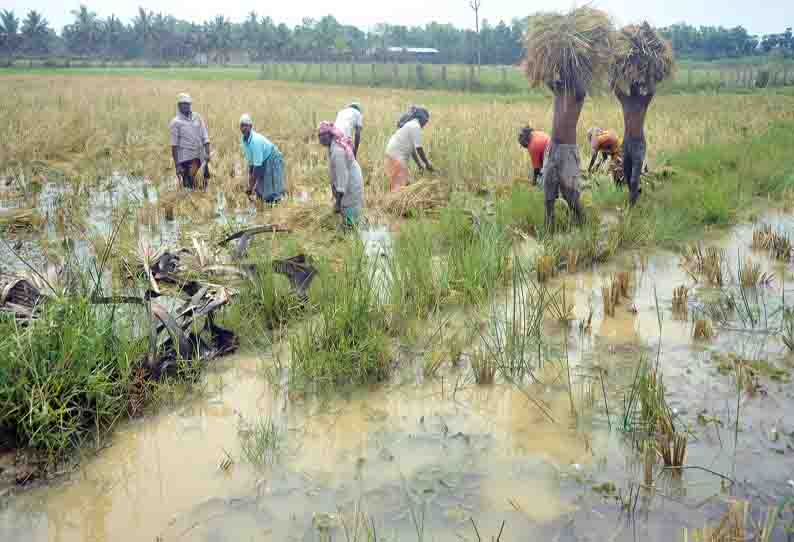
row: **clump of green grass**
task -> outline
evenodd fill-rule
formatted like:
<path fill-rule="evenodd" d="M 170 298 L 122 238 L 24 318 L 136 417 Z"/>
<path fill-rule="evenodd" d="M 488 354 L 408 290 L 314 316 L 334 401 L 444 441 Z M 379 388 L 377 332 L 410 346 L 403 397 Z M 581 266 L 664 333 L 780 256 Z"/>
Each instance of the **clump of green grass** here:
<path fill-rule="evenodd" d="M 406 223 L 395 242 L 387 260 L 387 268 L 389 280 L 389 289 L 391 324 L 392 329 L 398 328 L 402 325 L 428 316 L 437 310 L 450 295 L 446 260 L 434 257 L 434 230 L 428 222 Z"/>
<path fill-rule="evenodd" d="M 442 216 L 440 227 L 448 249 L 449 282 L 452 289 L 460 295 L 464 304 L 477 304 L 485 300 L 503 280 L 509 263 L 510 239 L 503 225 L 499 221 L 486 217 L 473 216 L 458 207 L 453 206 L 445 210 Z"/>
<path fill-rule="evenodd" d="M 258 467 L 263 467 L 274 462 L 283 442 L 283 436 L 281 431 L 271 418 L 260 418 L 251 423 L 241 418 L 238 425 L 238 433 L 242 456 L 250 463 Z"/>
<path fill-rule="evenodd" d="M 311 383 L 320 388 L 324 386 L 355 385 L 384 380 L 389 374 L 391 357 L 387 333 L 387 314 L 381 301 L 379 289 L 382 285 L 379 275 L 381 271 L 378 262 L 369 262 L 360 243 L 355 241 L 346 248 L 341 269 L 334 271 L 326 264 L 321 267 L 319 291 L 315 301 L 318 315 L 308 321 L 303 329 L 292 335 L 290 342 L 292 357 L 290 376 L 295 384 L 306 384 Z"/>
<path fill-rule="evenodd" d="M 90 435 L 107 432 L 128 409 L 128 394 L 134 366 L 141 353 L 140 343 L 124 332 L 125 326 L 119 324 L 113 308 L 93 306 L 85 297 L 51 298 L 41 307 L 37 318 L 24 326 L 9 318 L 0 319 L 0 428 L 12 431 L 19 446 L 40 449 L 51 462 L 59 459 L 67 450 L 81 443 Z"/>
<path fill-rule="evenodd" d="M 224 316 L 225 322 L 239 331 L 241 336 L 245 338 L 255 346 L 262 346 L 259 342 L 268 332 L 286 325 L 302 314 L 305 305 L 298 297 L 290 285 L 287 278 L 273 271 L 272 256 L 268 253 L 256 254 L 251 263 L 253 272 L 239 285 L 240 295 Z"/>

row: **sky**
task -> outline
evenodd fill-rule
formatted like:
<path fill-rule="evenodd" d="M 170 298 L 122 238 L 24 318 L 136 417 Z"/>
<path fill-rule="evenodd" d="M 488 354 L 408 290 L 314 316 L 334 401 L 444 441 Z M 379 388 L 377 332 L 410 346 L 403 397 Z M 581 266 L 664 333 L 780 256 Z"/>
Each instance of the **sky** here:
<path fill-rule="evenodd" d="M 351 24 L 366 30 L 379 22 L 408 25 L 422 25 L 428 22 L 452 23 L 460 27 L 474 27 L 474 19 L 468 0 L 401 0 L 397 2 L 376 1 L 371 3 L 360 0 L 291 0 L 285 3 L 255 2 L 239 0 L 160 0 L 104 0 L 85 3 L 102 17 L 114 14 L 127 22 L 134 16 L 139 5 L 151 10 L 173 15 L 181 19 L 197 22 L 202 22 L 220 13 L 239 22 L 254 8 L 260 15 L 270 15 L 277 23 L 284 22 L 291 26 L 299 23 L 303 17 L 319 18 L 330 13 L 344 24 Z M 790 0 L 644 0 L 596 0 L 590 4 L 607 11 L 621 24 L 639 22 L 646 19 L 655 26 L 663 26 L 682 21 L 696 25 L 744 26 L 752 33 L 763 34 L 783 31 L 786 26 L 794 26 L 794 1 Z M 525 16 L 540 10 L 563 10 L 574 6 L 574 0 L 481 0 L 480 17 L 495 22 Z M 57 31 L 72 20 L 70 10 L 78 8 L 80 2 L 57 0 L 0 0 L 0 9 L 12 9 L 20 16 L 30 9 L 40 10 Z M 579 5 L 587 2 L 577 0 Z M 268 9 L 268 4 L 277 8 Z"/>

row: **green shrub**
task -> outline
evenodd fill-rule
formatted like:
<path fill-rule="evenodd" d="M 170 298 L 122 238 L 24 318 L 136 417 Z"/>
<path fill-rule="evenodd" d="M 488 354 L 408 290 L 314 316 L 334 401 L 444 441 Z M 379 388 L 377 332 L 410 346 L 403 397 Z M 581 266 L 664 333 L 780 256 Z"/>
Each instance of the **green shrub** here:
<path fill-rule="evenodd" d="M 369 262 L 359 242 L 355 242 L 348 249 L 341 269 L 337 272 L 332 271 L 327 264 L 322 266 L 316 302 L 318 314 L 316 318 L 311 318 L 302 330 L 292 336 L 290 341 L 292 356 L 290 377 L 293 383 L 300 385 L 313 384 L 319 387 L 351 384 L 356 385 L 384 380 L 389 374 L 391 357 L 388 338 L 386 334 L 387 316 L 381 301 L 382 271 L 378 261 Z"/>
<path fill-rule="evenodd" d="M 67 449 L 80 443 L 89 433 L 106 431 L 125 413 L 133 364 L 141 353 L 131 338 L 121 334 L 112 308 L 93 306 L 84 298 L 53 299 L 42 307 L 40 317 L 24 327 L 8 317 L 0 320 L 0 427 L 14 432 L 18 446 L 36 448 L 46 452 L 51 460 L 57 459 Z"/>
<path fill-rule="evenodd" d="M 392 330 L 400 323 L 406 323 L 425 317 L 437 310 L 450 294 L 447 261 L 434 256 L 434 234 L 436 230 L 428 222 L 406 223 L 395 241 L 387 262 L 389 285 L 390 313 L 392 317 Z"/>

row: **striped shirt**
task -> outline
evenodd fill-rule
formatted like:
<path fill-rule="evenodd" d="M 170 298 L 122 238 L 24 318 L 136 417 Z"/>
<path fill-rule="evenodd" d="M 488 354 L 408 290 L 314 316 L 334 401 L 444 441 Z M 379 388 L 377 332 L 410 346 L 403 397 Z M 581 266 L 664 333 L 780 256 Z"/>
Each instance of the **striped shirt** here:
<path fill-rule="evenodd" d="M 193 112 L 189 118 L 180 112 L 178 112 L 175 118 L 169 124 L 171 146 L 177 148 L 177 162 L 181 163 L 195 159 L 201 159 L 203 152 L 203 146 L 210 142 L 206 125 L 198 113 Z"/>

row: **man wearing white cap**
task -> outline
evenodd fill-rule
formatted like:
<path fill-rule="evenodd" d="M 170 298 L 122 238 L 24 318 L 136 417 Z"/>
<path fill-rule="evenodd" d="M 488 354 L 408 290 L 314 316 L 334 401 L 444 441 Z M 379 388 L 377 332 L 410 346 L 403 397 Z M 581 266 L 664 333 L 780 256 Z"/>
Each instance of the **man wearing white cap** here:
<path fill-rule="evenodd" d="M 253 130 L 253 122 L 249 114 L 243 114 L 239 122 L 241 134 L 241 149 L 248 164 L 249 181 L 246 193 L 250 196 L 254 195 L 269 204 L 277 204 L 285 193 L 285 181 L 283 157 L 277 146 L 262 135 Z"/>
<path fill-rule="evenodd" d="M 177 114 L 169 124 L 171 148 L 176 174 L 185 188 L 195 189 L 195 180 L 201 165 L 202 157 L 207 164 L 210 160 L 210 143 L 206 125 L 200 115 L 192 111 L 192 99 L 187 93 L 179 93 L 178 98 L 178 109 Z"/>

